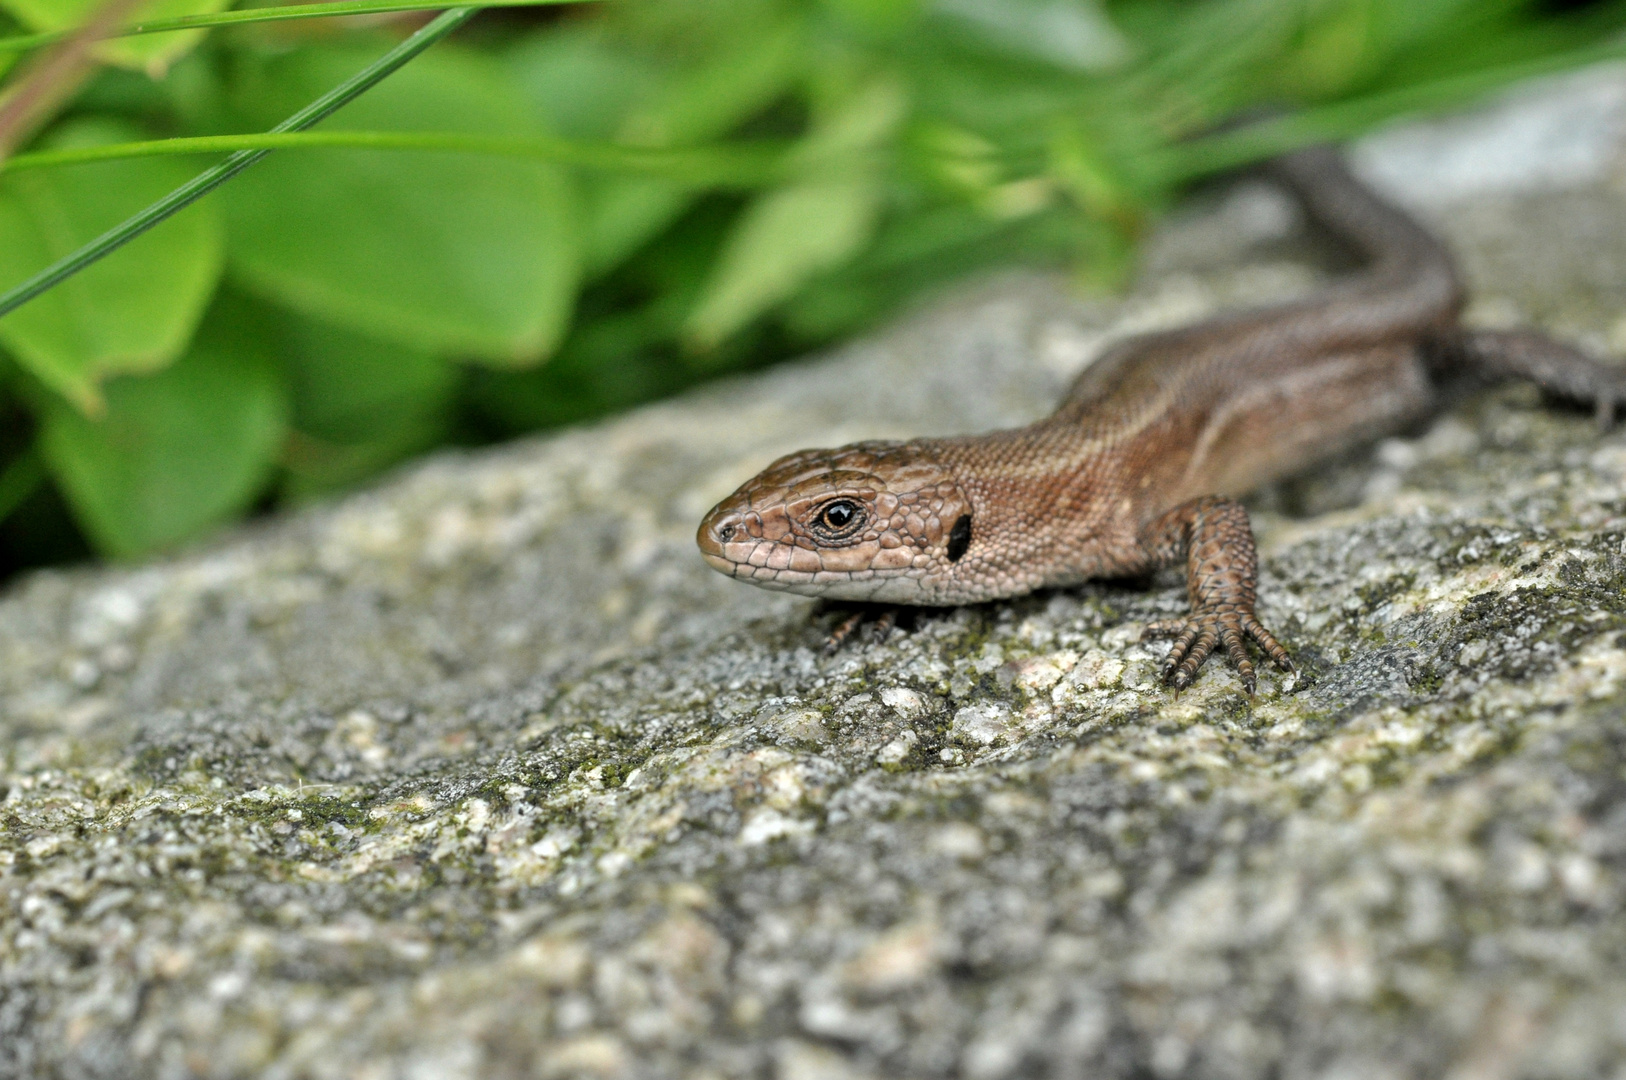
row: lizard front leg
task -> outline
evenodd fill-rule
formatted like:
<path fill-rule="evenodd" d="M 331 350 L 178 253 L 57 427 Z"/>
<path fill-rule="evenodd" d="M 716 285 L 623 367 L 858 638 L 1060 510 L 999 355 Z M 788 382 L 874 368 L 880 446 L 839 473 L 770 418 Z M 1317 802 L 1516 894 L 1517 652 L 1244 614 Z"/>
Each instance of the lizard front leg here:
<path fill-rule="evenodd" d="M 1294 670 L 1287 652 L 1259 622 L 1255 614 L 1257 569 L 1256 548 L 1245 508 L 1222 496 L 1208 496 L 1180 505 L 1152 521 L 1139 537 L 1153 569 L 1185 562 L 1191 614 L 1184 618 L 1150 624 L 1142 637 L 1171 637 L 1176 640 L 1165 662 L 1161 677 L 1178 689 L 1188 686 L 1214 647 L 1222 645 L 1239 674 L 1246 692 L 1252 695 L 1256 685 L 1255 671 L 1244 642 L 1251 637 L 1284 672 Z"/>

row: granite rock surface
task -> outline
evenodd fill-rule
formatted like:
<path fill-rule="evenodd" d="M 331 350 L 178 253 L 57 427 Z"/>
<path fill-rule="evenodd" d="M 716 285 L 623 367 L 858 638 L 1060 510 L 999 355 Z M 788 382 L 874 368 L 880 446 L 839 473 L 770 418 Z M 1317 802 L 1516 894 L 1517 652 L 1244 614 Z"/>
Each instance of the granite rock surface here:
<path fill-rule="evenodd" d="M 478 1078 L 1252 1077 L 1495 1080 L 1626 1076 L 1626 440 L 1515 385 L 1476 394 L 1421 428 L 1253 498 L 1264 563 L 1260 613 L 1303 664 L 1296 678 L 1267 671 L 1251 700 L 1220 662 L 1177 698 L 1154 678 L 1165 645 L 1138 641 L 1141 626 L 1183 609 L 1179 583 L 1101 584 L 922 618 L 910 632 L 824 656 L 808 602 L 729 582 L 700 563 L 691 536 L 701 512 L 776 454 L 813 443 L 988 429 L 1042 416 L 1073 373 L 1115 337 L 1308 290 L 1336 268 L 1278 191 L 1241 181 L 1203 193 L 1155 239 L 1133 294 L 1085 301 L 1051 278 L 1007 277 L 942 299 L 868 342 L 596 426 L 483 453 L 439 456 L 370 491 L 141 567 L 40 573 L 0 597 L 0 1076 Z M 1550 83 L 1469 116 L 1395 130 L 1360 147 L 1361 168 L 1441 230 L 1462 257 L 1480 325 L 1538 325 L 1606 354 L 1626 347 L 1626 73 L 1606 69 Z"/>

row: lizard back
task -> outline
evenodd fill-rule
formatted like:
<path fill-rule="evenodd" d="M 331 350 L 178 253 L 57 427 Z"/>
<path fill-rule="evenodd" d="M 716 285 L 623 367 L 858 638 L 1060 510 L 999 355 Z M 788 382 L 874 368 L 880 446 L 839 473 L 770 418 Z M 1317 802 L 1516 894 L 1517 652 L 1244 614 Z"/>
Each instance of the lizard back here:
<path fill-rule="evenodd" d="M 1138 507 L 1142 516 L 1196 495 L 1218 491 L 1237 494 L 1293 472 L 1427 411 L 1435 398 L 1420 354 L 1425 341 L 1454 327 L 1462 304 L 1462 288 L 1452 258 L 1444 246 L 1408 214 L 1386 202 L 1352 176 L 1337 151 L 1316 147 L 1274 161 L 1271 171 L 1293 190 L 1313 221 L 1363 256 L 1364 268 L 1304 298 L 1279 306 L 1223 316 L 1187 327 L 1131 338 L 1112 348 L 1082 372 L 1046 424 L 1072 430 L 1082 443 L 1112 447 L 1155 477 L 1145 486 L 1160 493 L 1155 503 Z"/>

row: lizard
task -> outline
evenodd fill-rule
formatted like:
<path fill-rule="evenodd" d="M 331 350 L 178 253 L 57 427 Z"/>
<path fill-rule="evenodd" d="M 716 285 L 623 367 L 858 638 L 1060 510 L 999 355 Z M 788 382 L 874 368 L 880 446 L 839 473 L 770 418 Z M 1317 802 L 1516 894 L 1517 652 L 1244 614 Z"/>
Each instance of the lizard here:
<path fill-rule="evenodd" d="M 1534 331 L 1491 331 L 1461 325 L 1464 289 L 1450 253 L 1423 225 L 1356 179 L 1338 149 L 1322 146 L 1285 154 L 1267 165 L 1317 223 L 1361 256 L 1363 267 L 1305 298 L 1127 338 L 1084 367 L 1052 415 L 1024 427 L 959 437 L 863 442 L 782 456 L 712 509 L 697 529 L 698 546 L 711 567 L 753 585 L 832 600 L 941 608 L 996 600 L 1099 578 L 1141 578 L 1163 567 L 1184 567 L 1190 614 L 1146 626 L 1144 638 L 1173 638 L 1160 675 L 1177 691 L 1190 684 L 1209 655 L 1222 648 L 1250 696 L 1257 684 L 1248 641 L 1284 671 L 1294 670 L 1289 654 L 1257 616 L 1257 550 L 1247 510 L 1234 497 L 1413 423 L 1443 407 L 1443 387 L 1452 377 L 1525 378 L 1562 397 L 1592 402 L 1605 426 L 1626 394 L 1626 373 Z M 856 617 L 838 627 L 834 645 L 856 625 Z"/>

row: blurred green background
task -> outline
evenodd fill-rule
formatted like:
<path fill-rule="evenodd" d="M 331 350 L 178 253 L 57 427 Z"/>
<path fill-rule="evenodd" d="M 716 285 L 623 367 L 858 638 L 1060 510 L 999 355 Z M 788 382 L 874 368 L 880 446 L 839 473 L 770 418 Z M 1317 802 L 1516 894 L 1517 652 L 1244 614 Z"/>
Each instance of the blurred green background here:
<path fill-rule="evenodd" d="M 242 516 L 340 491 L 439 445 L 485 443 L 609 414 L 726 373 L 759 367 L 857 333 L 920 292 L 993 267 L 1016 264 L 1066 267 L 1082 289 L 1115 289 L 1132 269 L 1136 238 L 1192 180 L 1316 138 L 1356 134 L 1399 114 L 1455 107 L 1522 78 L 1622 53 L 1623 0 L 633 0 L 489 10 L 324 123 L 319 130 L 550 136 L 573 148 L 710 148 L 731 153 L 705 176 L 562 164 L 541 156 L 360 149 L 286 149 L 110 257 L 0 321 L 0 573 L 95 555 L 131 558 L 184 543 Z M 113 40 L 98 46 L 103 65 L 22 151 L 267 129 L 361 68 L 429 17 L 409 14 L 256 24 Z M 0 171 L 0 289 L 11 286 L 194 175 L 211 160 L 192 155 Z M 88 0 L 0 0 L 12 35 L 77 25 L 95 5 Z M 222 0 L 160 0 L 142 15 L 216 11 Z"/>

